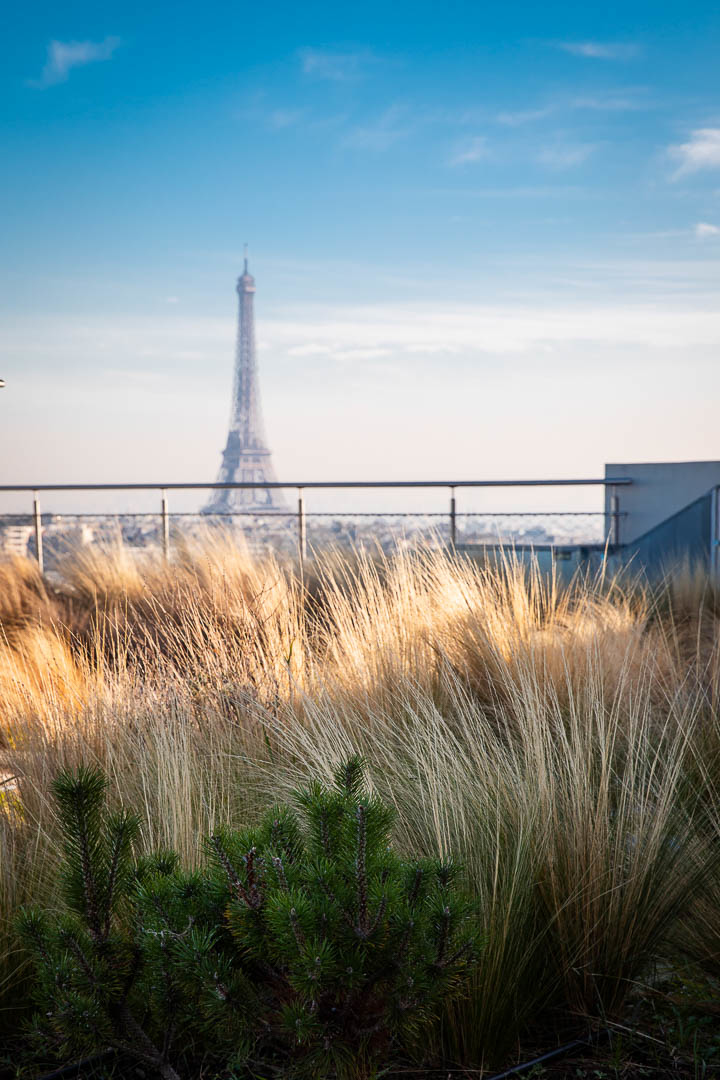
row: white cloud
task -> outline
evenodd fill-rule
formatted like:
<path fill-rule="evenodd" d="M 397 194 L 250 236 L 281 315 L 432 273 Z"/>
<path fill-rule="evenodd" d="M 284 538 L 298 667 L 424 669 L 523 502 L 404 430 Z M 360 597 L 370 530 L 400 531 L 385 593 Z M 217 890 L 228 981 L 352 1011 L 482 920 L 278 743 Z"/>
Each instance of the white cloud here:
<path fill-rule="evenodd" d="M 635 90 L 631 89 L 624 91 L 613 92 L 598 95 L 577 97 L 571 101 L 571 108 L 582 109 L 597 111 L 638 111 L 652 107 L 652 102 L 641 96 L 641 89 Z"/>
<path fill-rule="evenodd" d="M 593 144 L 574 144 L 549 146 L 542 149 L 537 156 L 537 160 L 543 165 L 556 170 L 562 170 L 575 167 L 584 163 L 596 148 Z"/>
<path fill-rule="evenodd" d="M 304 48 L 299 51 L 300 60 L 303 73 L 318 79 L 340 82 L 351 81 L 361 77 L 366 67 L 376 60 L 375 56 L 367 50 L 354 51 L 329 51 L 310 48 Z"/>
<path fill-rule="evenodd" d="M 669 147 L 669 155 L 679 162 L 679 166 L 675 175 L 677 177 L 702 170 L 720 168 L 720 128 L 705 128 L 692 131 L 690 139 L 685 143 Z"/>
<path fill-rule="evenodd" d="M 663 348 L 720 345 L 720 314 L 710 305 L 680 309 L 665 303 L 660 309 L 654 301 L 644 304 L 607 304 L 567 306 L 544 304 L 437 305 L 429 309 L 427 305 L 404 304 L 388 305 L 313 305 L 298 309 L 287 307 L 281 316 L 263 320 L 262 335 L 274 352 L 290 352 L 295 357 L 306 342 L 312 346 L 306 351 L 329 359 L 343 355 L 375 355 L 377 349 L 392 355 L 462 353 L 475 356 L 479 351 L 503 354 L 531 351 L 545 345 L 572 346 L 588 341 L 605 346 L 626 345 Z"/>
<path fill-rule="evenodd" d="M 555 46 L 573 55 L 589 58 L 611 60 L 624 60 L 629 59 L 637 55 L 639 50 L 636 45 L 628 43 L 614 43 L 591 41 L 582 42 L 560 42 Z"/>
<path fill-rule="evenodd" d="M 542 198 L 561 199 L 587 196 L 587 190 L 580 185 L 553 185 L 510 186 L 491 188 L 431 188 L 432 194 L 447 195 L 456 198 L 460 195 L 471 198 L 486 199 L 515 199 Z"/>
<path fill-rule="evenodd" d="M 435 303 L 287 305 L 264 318 L 258 326 L 261 342 L 267 347 L 264 374 L 273 369 L 283 378 L 282 356 L 295 363 L 298 358 L 315 356 L 333 361 L 387 356 L 412 358 L 413 354 L 471 356 L 486 353 L 505 355 L 534 351 L 545 346 L 576 348 L 591 341 L 599 346 L 678 347 L 720 347 L 720 314 L 711 295 L 688 303 L 686 294 L 672 302 L 655 280 L 645 302 L 612 301 L 550 304 L 543 299 L 521 303 Z M 25 321 L 17 320 L 5 331 L 10 352 L 22 356 L 22 364 L 40 373 L 48 363 L 67 363 L 69 371 L 121 367 L 125 370 L 146 371 L 151 360 L 153 371 L 177 373 L 180 358 L 183 372 L 199 365 L 215 379 L 220 392 L 227 392 L 236 329 L 234 318 L 189 317 L 169 313 L 165 316 L 112 319 L 99 318 L 81 323 L 72 317 L 48 319 L 36 336 L 29 335 Z M 717 266 L 708 262 L 707 279 L 711 282 Z M 618 276 L 615 264 L 607 270 L 609 276 Z M 104 358 L 98 366 L 98 351 Z M 647 269 L 645 261 L 637 269 Z"/>
<path fill-rule="evenodd" d="M 72 69 L 103 60 L 110 59 L 121 43 L 118 37 L 110 36 L 99 42 L 85 41 L 64 42 L 52 40 L 47 47 L 47 60 L 39 80 L 29 80 L 29 84 L 40 89 L 66 81 Z"/>
<path fill-rule="evenodd" d="M 346 135 L 342 141 L 343 145 L 348 147 L 378 151 L 385 150 L 398 141 L 408 136 L 416 126 L 416 121 L 411 119 L 409 109 L 402 105 L 393 105 L 387 109 L 372 123 L 356 127 Z"/>
<path fill-rule="evenodd" d="M 720 226 L 709 223 L 700 222 L 695 225 L 694 230 L 696 237 L 703 239 L 720 236 Z"/>
<path fill-rule="evenodd" d="M 565 109 L 614 112 L 647 110 L 653 106 L 653 102 L 648 98 L 646 87 L 628 87 L 609 91 L 563 99 L 536 108 L 502 111 L 495 116 L 496 122 L 512 128 L 543 119 Z"/>
<path fill-rule="evenodd" d="M 284 129 L 298 124 L 303 118 L 305 114 L 304 110 L 298 109 L 275 109 L 269 113 L 267 119 L 270 127 L 277 130 Z"/>
<path fill-rule="evenodd" d="M 523 110 L 502 112 L 497 115 L 496 121 L 501 124 L 513 127 L 544 118 L 554 111 L 552 106 L 547 106 L 542 108 Z"/>
<path fill-rule="evenodd" d="M 292 357 L 326 356 L 332 353 L 332 348 L 330 345 L 313 342 L 289 347 L 287 351 L 288 355 Z"/>
<path fill-rule="evenodd" d="M 338 350 L 334 350 L 335 359 L 342 361 L 371 360 L 386 357 L 391 354 L 392 350 L 388 348 L 380 346 L 372 346 L 364 348 L 350 347 Z"/>
<path fill-rule="evenodd" d="M 452 166 L 458 166 L 479 161 L 490 157 L 487 145 L 487 140 L 485 136 L 474 136 L 462 142 L 448 162 Z"/>

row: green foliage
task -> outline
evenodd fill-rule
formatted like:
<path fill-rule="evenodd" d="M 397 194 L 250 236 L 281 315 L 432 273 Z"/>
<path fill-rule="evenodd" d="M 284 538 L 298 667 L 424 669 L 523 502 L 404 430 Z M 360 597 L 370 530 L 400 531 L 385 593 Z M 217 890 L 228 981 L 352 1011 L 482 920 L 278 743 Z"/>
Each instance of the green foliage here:
<path fill-rule="evenodd" d="M 422 1027 L 436 1017 L 440 1004 L 457 992 L 470 963 L 474 944 L 469 933 L 469 909 L 454 889 L 455 867 L 430 860 L 408 863 L 398 858 L 388 846 L 392 812 L 364 790 L 361 762 L 353 758 L 338 772 L 334 788 L 327 790 L 316 782 L 296 797 L 299 814 L 280 807 L 269 813 L 260 829 L 240 835 L 216 834 L 211 840 L 216 862 L 225 876 L 229 895 L 225 916 L 233 939 L 259 973 L 262 964 L 271 968 L 273 1034 L 283 1043 L 296 1071 L 308 1076 L 361 1075 L 389 1057 L 399 1043 L 416 1047 Z"/>
<path fill-rule="evenodd" d="M 106 779 L 98 769 L 82 768 L 75 773 L 61 772 L 53 786 L 63 829 L 65 856 L 63 883 L 67 912 L 54 920 L 45 913 L 27 909 L 20 914 L 19 929 L 36 958 L 36 997 L 41 1007 L 34 1019 L 33 1033 L 39 1049 L 62 1060 L 108 1048 L 131 1049 L 134 1058 L 156 1069 L 167 1080 L 175 1080 L 177 1074 L 170 1064 L 166 1045 L 156 1043 L 138 1018 L 146 1012 L 140 975 L 146 972 L 144 930 L 134 917 L 133 903 L 137 870 L 132 858 L 132 845 L 140 828 L 138 818 L 128 813 L 109 814 L 105 805 Z"/>
<path fill-rule="evenodd" d="M 63 824 L 66 860 L 65 879 L 65 894 L 68 907 L 79 916 L 91 937 L 99 943 L 107 939 L 115 907 L 127 896 L 127 883 L 132 870 L 131 849 L 139 829 L 139 818 L 126 812 L 110 815 L 105 813 L 106 778 L 97 770 L 81 767 L 76 774 L 66 771 L 60 772 L 53 785 Z"/>
<path fill-rule="evenodd" d="M 36 959 L 38 1012 L 35 1023 L 37 1040 L 63 1060 L 113 1046 L 170 1080 L 211 1070 L 273 1069 L 283 1076 L 369 1078 L 399 1054 L 420 1057 L 422 1033 L 436 1018 L 443 1003 L 461 990 L 477 952 L 471 910 L 455 886 L 456 869 L 450 862 L 401 860 L 389 847 L 392 811 L 365 790 L 362 763 L 355 757 L 341 767 L 330 790 L 315 782 L 295 796 L 296 807 L 274 807 L 257 829 L 238 832 L 220 830 L 209 839 L 209 867 L 189 874 L 171 851 L 132 861 L 132 845 L 139 829 L 136 817 L 106 812 L 104 776 L 94 769 L 62 774 L 54 785 L 65 836 L 67 913 L 56 919 L 35 910 L 22 913 L 21 930 Z"/>

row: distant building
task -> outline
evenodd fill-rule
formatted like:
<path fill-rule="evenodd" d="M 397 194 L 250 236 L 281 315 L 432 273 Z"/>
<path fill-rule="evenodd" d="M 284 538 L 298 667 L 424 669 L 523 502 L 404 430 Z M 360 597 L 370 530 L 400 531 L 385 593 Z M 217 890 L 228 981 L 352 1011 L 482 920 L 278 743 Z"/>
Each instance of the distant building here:
<path fill-rule="evenodd" d="M 239 318 L 231 415 L 227 440 L 218 477 L 218 483 L 274 483 L 275 479 L 270 450 L 267 445 L 263 424 L 258 379 L 253 308 L 255 281 L 248 271 L 248 261 L 245 257 L 244 271 L 237 283 L 239 302 Z M 216 489 L 203 512 L 219 514 L 262 509 L 270 511 L 286 507 L 280 489 L 246 489 Z"/>
<path fill-rule="evenodd" d="M 8 524 L 0 529 L 0 551 L 5 555 L 26 557 L 29 553 L 29 544 L 33 531 L 32 525 L 16 524 Z"/>

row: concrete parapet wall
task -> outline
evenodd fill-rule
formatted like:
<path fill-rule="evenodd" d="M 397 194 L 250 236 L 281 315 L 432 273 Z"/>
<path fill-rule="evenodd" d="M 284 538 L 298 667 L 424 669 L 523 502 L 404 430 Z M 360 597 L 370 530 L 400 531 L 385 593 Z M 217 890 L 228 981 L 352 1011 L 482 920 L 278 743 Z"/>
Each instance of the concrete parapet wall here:
<path fill-rule="evenodd" d="M 716 487 L 720 485 L 720 460 L 694 462 L 642 463 L 606 464 L 605 477 L 626 477 L 632 480 L 632 485 L 619 487 L 615 491 L 619 498 L 620 524 L 620 544 L 630 544 Z M 606 488 L 605 501 L 606 514 L 610 513 L 611 489 Z"/>

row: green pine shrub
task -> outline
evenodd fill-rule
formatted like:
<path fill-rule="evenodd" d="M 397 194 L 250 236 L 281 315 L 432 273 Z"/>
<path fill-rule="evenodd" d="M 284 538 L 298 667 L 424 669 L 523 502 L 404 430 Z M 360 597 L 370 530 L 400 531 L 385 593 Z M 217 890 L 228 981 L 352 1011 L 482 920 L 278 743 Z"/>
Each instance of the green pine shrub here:
<path fill-rule="evenodd" d="M 402 860 L 389 847 L 392 812 L 364 788 L 362 763 L 354 757 L 339 770 L 332 789 L 315 782 L 296 796 L 295 807 L 274 807 L 256 830 L 220 830 L 209 839 L 207 867 L 187 873 L 171 851 L 133 859 L 139 821 L 129 813 L 110 814 L 105 805 L 106 779 L 97 769 L 62 773 L 54 784 L 65 840 L 66 869 L 64 880 L 66 911 L 59 917 L 27 909 L 19 927 L 35 958 L 37 1011 L 33 1034 L 38 1046 L 63 1061 L 111 1047 L 165 1078 L 268 1074 L 304 1077 L 366 1078 L 399 1057 L 422 1058 L 424 1038 L 445 1002 L 461 991 L 478 953 L 471 907 L 455 886 L 456 869 L 450 862 Z"/>

